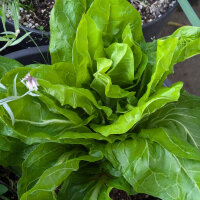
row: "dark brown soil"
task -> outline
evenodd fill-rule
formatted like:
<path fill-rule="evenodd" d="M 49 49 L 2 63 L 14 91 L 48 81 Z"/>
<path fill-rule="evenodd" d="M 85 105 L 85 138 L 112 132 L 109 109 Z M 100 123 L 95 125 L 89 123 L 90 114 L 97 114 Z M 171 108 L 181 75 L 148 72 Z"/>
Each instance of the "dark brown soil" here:
<path fill-rule="evenodd" d="M 49 31 L 50 28 L 49 25 L 50 14 L 53 7 L 55 3 L 55 0 L 19 0 L 20 5 L 19 9 L 19 20 L 20 24 L 25 26 L 29 28 L 36 29 L 43 31 Z M 8 8 L 6 15 L 7 18 L 12 20 L 11 13 L 11 12 Z"/>
<path fill-rule="evenodd" d="M 55 2 L 55 0 L 20 0 L 21 5 L 20 8 L 20 23 L 25 26 L 30 28 L 42 30 L 47 31 L 49 31 L 49 23 L 50 13 L 52 9 Z"/>
<path fill-rule="evenodd" d="M 3 167 L 0 166 L 0 184 L 3 185 L 8 188 L 8 191 L 4 194 L 3 195 L 3 196 L 8 198 L 10 200 L 15 200 L 19 199 L 17 197 L 17 183 L 18 179 L 17 176 L 8 170 L 3 168 Z M 0 198 L 1 200 L 1 196 Z"/>
<path fill-rule="evenodd" d="M 20 4 L 20 19 L 19 17 L 20 24 L 21 24 L 29 28 L 36 29 L 43 31 L 49 31 L 49 24 L 50 14 L 53 7 L 55 3 L 55 0 L 19 0 Z M 7 18 L 11 19 L 11 13 L 9 9 L 6 14 Z"/>
<path fill-rule="evenodd" d="M 144 194 L 139 194 L 132 196 L 128 196 L 126 193 L 126 192 L 120 190 L 114 189 L 113 189 L 110 194 L 110 196 L 112 199 L 113 200 L 159 200 L 161 199 L 157 198 Z"/>

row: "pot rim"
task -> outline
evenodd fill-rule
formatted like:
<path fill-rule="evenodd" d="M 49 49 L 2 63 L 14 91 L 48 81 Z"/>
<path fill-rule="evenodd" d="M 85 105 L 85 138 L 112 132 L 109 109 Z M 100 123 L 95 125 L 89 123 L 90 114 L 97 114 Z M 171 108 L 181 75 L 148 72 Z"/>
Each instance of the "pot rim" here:
<path fill-rule="evenodd" d="M 36 54 L 41 53 L 39 52 L 43 53 L 43 54 L 48 52 L 49 45 L 41 45 L 43 46 L 33 47 L 29 47 L 29 48 L 16 51 L 13 52 L 5 55 L 3 56 L 5 57 L 17 60 L 23 56 L 24 57 L 25 57 Z M 39 50 L 40 48 L 40 52 Z"/>

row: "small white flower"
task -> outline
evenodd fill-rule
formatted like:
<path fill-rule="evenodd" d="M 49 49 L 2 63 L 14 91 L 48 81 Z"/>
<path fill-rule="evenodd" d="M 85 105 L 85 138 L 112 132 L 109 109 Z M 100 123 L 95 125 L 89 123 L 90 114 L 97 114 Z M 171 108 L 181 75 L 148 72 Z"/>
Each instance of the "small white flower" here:
<path fill-rule="evenodd" d="M 36 79 L 30 75 L 30 71 L 21 81 L 25 86 L 26 84 L 26 86 L 29 90 L 30 91 L 37 91 L 38 89 L 39 84 L 38 84 Z"/>
<path fill-rule="evenodd" d="M 20 31 L 18 28 L 16 31 L 16 35 L 17 35 L 21 32 Z"/>

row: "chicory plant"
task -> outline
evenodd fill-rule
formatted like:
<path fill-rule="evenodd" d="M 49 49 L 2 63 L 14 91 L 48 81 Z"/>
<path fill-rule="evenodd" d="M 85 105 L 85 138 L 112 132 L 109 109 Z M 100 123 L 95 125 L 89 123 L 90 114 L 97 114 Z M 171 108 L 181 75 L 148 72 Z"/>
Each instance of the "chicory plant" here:
<path fill-rule="evenodd" d="M 103 200 L 110 199 L 109 194 L 112 188 L 124 190 L 129 194 L 144 193 L 166 200 L 197 200 L 200 194 L 200 98 L 187 93 L 182 89 L 183 83 L 179 82 L 165 88 L 163 84 L 168 75 L 172 73 L 175 64 L 200 53 L 200 27 L 181 27 L 170 36 L 146 43 L 143 36 L 141 19 L 139 13 L 125 0 L 56 0 L 50 19 L 51 33 L 50 48 L 51 64 L 35 64 L 24 66 L 18 62 L 4 57 L 0 57 L 0 99 L 5 99 L 16 95 L 20 98 L 7 102 L 13 117 L 9 113 L 4 107 L 0 105 L 0 164 L 5 167 L 10 167 L 21 177 L 18 183 L 18 196 L 20 200 L 62 200 L 66 199 L 75 200 Z M 34 85 L 34 89 L 29 87 L 30 79 Z M 27 88 L 30 95 L 22 95 L 27 93 Z"/>

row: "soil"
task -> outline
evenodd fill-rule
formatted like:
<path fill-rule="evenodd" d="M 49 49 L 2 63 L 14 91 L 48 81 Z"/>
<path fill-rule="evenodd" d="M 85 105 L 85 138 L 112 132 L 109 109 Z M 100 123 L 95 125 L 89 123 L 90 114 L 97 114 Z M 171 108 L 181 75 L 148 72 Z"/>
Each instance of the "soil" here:
<path fill-rule="evenodd" d="M 55 0 L 20 0 L 20 19 L 19 17 L 20 24 L 21 24 L 29 28 L 36 29 L 43 31 L 47 31 L 47 33 L 50 29 L 49 25 L 50 13 L 55 3 Z M 10 18 L 10 13 L 8 10 L 7 17 Z"/>
<path fill-rule="evenodd" d="M 120 190 L 114 189 L 113 189 L 110 194 L 110 196 L 112 199 L 113 200 L 159 200 L 161 199 L 150 196 L 146 194 L 139 194 L 131 196 L 128 196 L 126 193 L 126 192 Z"/>
<path fill-rule="evenodd" d="M 20 0 L 22 6 L 23 5 L 24 7 L 25 8 L 21 7 L 20 10 L 20 23 L 30 28 L 34 28 L 46 31 L 49 31 L 49 23 L 50 13 L 52 9 L 55 2 L 55 0 Z M 31 5 L 31 9 L 26 9 L 26 7 Z"/>
<path fill-rule="evenodd" d="M 17 185 L 18 177 L 10 171 L 0 166 L 0 185 L 4 185 L 8 190 L 4 195 L 3 193 L 3 196 L 8 198 L 10 200 L 17 200 Z M 1 196 L 0 199 L 2 199 Z"/>
<path fill-rule="evenodd" d="M 165 13 L 166 13 L 168 9 L 174 6 L 174 4 L 178 1 L 174 0 L 128 0 L 140 13 L 142 18 L 142 22 L 143 24 L 148 23 L 160 17 Z"/>
<path fill-rule="evenodd" d="M 29 28 L 37 29 L 43 31 L 48 31 L 50 30 L 49 23 L 50 13 L 55 3 L 55 0 L 20 0 L 20 23 L 25 26 Z M 160 17 L 170 8 L 175 4 L 177 0 L 128 0 L 140 13 L 142 17 L 142 22 L 143 24 L 148 23 Z M 7 17 L 8 18 L 10 18 L 10 13 L 8 10 Z"/>

